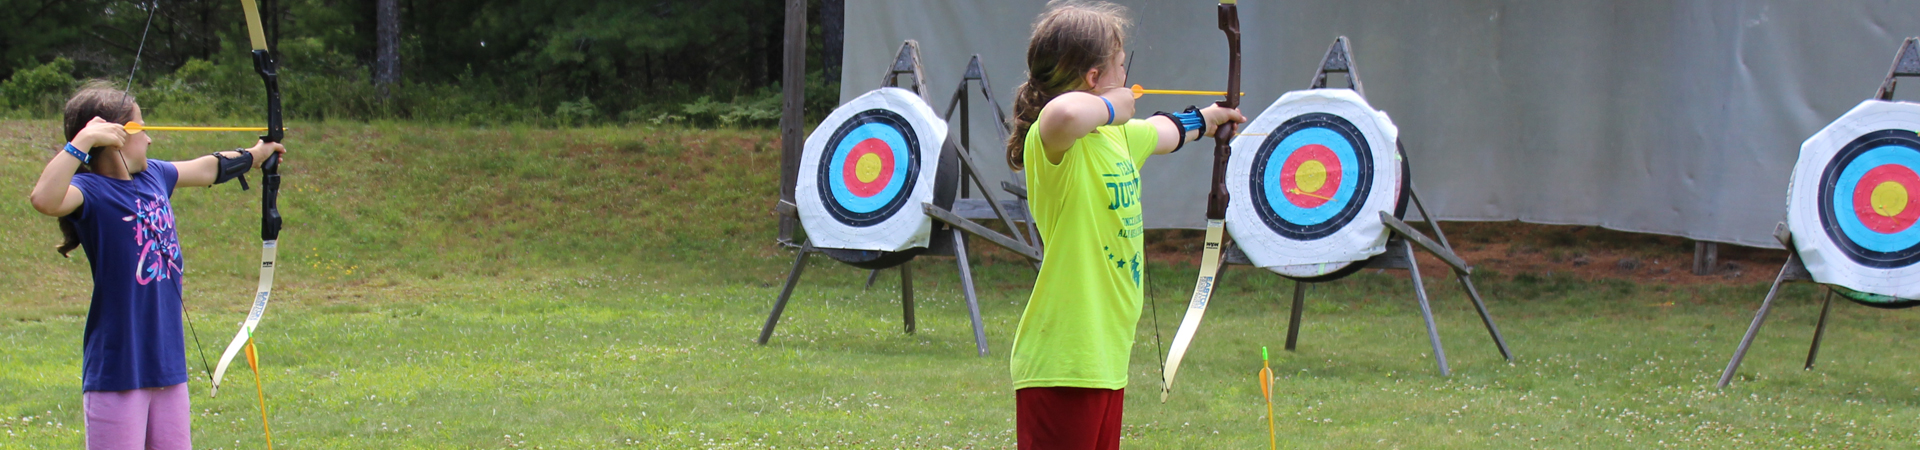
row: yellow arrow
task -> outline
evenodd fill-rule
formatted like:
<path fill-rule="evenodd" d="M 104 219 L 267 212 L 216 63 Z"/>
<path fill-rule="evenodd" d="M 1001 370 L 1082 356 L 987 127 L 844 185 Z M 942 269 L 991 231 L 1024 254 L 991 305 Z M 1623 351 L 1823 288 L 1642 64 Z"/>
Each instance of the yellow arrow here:
<path fill-rule="evenodd" d="M 1298 189 L 1290 189 L 1286 191 L 1289 193 L 1311 197 L 1329 201 L 1333 200 L 1332 198 L 1321 196 L 1307 192 L 1302 191 Z"/>
<path fill-rule="evenodd" d="M 256 381 L 257 398 L 259 399 L 262 418 L 263 431 L 265 432 L 267 446 L 269 450 L 273 448 L 270 429 L 267 421 L 268 413 L 264 399 L 264 393 L 259 371 L 255 349 L 252 339 L 250 337 L 245 348 L 248 364 L 252 368 Z"/>
<path fill-rule="evenodd" d="M 1272 402 L 1272 383 L 1273 373 L 1270 368 L 1267 348 L 1262 346 L 1263 366 L 1259 374 L 1260 378 L 1260 386 L 1267 403 L 1270 434 L 1270 450 L 1277 450 L 1276 431 L 1274 422 Z"/>
<path fill-rule="evenodd" d="M 1213 96 L 1224 97 L 1226 93 L 1222 91 L 1175 90 L 1155 89 L 1147 89 L 1139 84 L 1135 84 L 1130 88 L 1135 99 L 1147 94 L 1186 95 Z"/>
<path fill-rule="evenodd" d="M 186 126 L 149 126 L 136 122 L 129 122 L 123 126 L 129 134 L 136 134 L 145 131 L 197 131 L 220 132 L 242 132 L 246 131 L 255 132 L 266 132 L 266 127 L 208 127 Z"/>

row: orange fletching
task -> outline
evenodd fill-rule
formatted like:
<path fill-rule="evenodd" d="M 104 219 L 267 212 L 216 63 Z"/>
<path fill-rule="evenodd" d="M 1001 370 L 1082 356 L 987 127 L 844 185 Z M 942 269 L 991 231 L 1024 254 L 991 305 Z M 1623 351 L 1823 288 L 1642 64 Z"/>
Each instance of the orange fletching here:
<path fill-rule="evenodd" d="M 258 373 L 257 359 L 254 346 L 250 340 L 245 347 L 245 352 L 249 366 L 254 372 Z"/>
<path fill-rule="evenodd" d="M 1272 395 L 1271 396 L 1272 373 L 1269 368 L 1263 367 L 1260 373 L 1260 384 L 1262 391 L 1264 397 L 1270 400 Z"/>

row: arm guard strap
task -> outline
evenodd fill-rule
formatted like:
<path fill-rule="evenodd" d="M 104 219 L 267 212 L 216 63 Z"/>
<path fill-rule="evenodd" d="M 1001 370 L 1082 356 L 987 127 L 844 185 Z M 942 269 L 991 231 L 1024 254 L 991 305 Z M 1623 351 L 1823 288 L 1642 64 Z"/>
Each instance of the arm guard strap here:
<path fill-rule="evenodd" d="M 251 152 L 240 149 L 235 149 L 242 155 L 237 157 L 229 157 L 220 152 L 210 154 L 219 161 L 219 169 L 214 184 L 221 184 L 237 177 L 243 190 L 250 189 L 244 175 L 252 169 L 254 157 Z"/>
<path fill-rule="evenodd" d="M 1154 116 L 1164 116 L 1171 120 L 1181 131 L 1176 147 L 1169 154 L 1178 152 L 1187 140 L 1185 136 L 1187 132 L 1200 131 L 1200 135 L 1193 139 L 1197 140 L 1205 136 L 1205 122 L 1197 107 L 1190 106 L 1179 113 L 1157 112 Z"/>

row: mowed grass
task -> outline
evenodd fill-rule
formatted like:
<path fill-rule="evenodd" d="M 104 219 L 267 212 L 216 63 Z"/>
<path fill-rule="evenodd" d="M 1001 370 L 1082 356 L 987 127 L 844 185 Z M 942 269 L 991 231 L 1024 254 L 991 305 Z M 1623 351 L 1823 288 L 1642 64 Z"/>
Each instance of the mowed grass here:
<path fill-rule="evenodd" d="M 1033 277 L 1032 269 L 984 248 L 975 266 L 992 355 L 978 359 L 951 257 L 914 261 L 918 332 L 902 333 L 897 270 L 865 289 L 866 272 L 815 257 L 770 346 L 753 343 L 793 255 L 774 246 L 778 151 L 772 132 L 677 129 L 481 130 L 398 124 L 296 123 L 282 201 L 287 217 L 276 294 L 258 338 L 276 448 L 1007 448 L 1013 446 L 1013 404 L 1006 355 Z M 1684 286 L 1484 272 L 1475 276 L 1518 359 L 1502 361 L 1457 285 L 1444 276 L 1426 278 L 1455 375 L 1439 378 L 1405 272 L 1369 272 L 1310 289 L 1299 351 L 1282 351 L 1292 283 L 1246 266 L 1230 268 L 1168 403 L 1159 402 L 1159 360 L 1180 319 L 1196 268 L 1163 260 L 1149 265 L 1149 300 L 1135 347 L 1124 434 L 1129 448 L 1256 448 L 1266 446 L 1267 422 L 1258 384 L 1259 347 L 1273 349 L 1279 443 L 1295 448 L 1899 448 L 1920 442 L 1920 356 L 1915 313 L 1835 304 L 1819 367 L 1800 370 L 1819 304 L 1815 286 L 1790 286 L 1731 389 L 1713 386 L 1767 286 Z M 54 224 L 14 196 L 0 205 L 0 420 L 0 448 L 73 448 L 84 439 L 79 397 L 80 340 L 90 285 L 83 256 L 63 261 L 50 249 L 59 239 Z M 257 194 L 222 186 L 176 192 L 175 206 L 187 259 L 186 292 L 201 345 L 215 358 L 245 313 L 257 266 Z M 236 368 L 213 399 L 191 341 L 196 443 L 201 448 L 263 448 L 252 373 Z M 23 195 L 60 137 L 52 121 L 0 121 L 0 176 Z M 247 135 L 158 135 L 155 157 L 175 160 L 252 143 Z"/>

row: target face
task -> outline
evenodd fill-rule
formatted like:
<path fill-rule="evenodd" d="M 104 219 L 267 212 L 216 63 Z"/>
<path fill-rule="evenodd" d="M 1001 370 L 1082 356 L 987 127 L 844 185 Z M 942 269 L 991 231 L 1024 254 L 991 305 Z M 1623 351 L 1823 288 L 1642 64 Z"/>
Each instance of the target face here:
<path fill-rule="evenodd" d="M 881 88 L 858 97 L 834 110 L 808 137 L 801 156 L 800 176 L 795 185 L 795 200 L 810 243 L 819 248 L 892 252 L 927 246 L 933 222 L 922 212 L 921 203 L 932 202 L 934 179 L 947 129 L 925 102 L 913 92 L 895 88 Z"/>
<path fill-rule="evenodd" d="M 836 129 L 825 145 L 833 151 L 822 153 L 817 173 L 819 185 L 830 187 L 819 191 L 822 203 L 835 220 L 852 227 L 869 227 L 898 212 L 907 202 L 907 193 L 913 190 L 920 167 L 920 144 L 915 132 L 905 118 L 899 114 L 883 109 L 868 109 L 855 114 Z"/>
<path fill-rule="evenodd" d="M 1351 222 L 1365 203 L 1369 193 L 1359 187 L 1372 185 L 1373 159 L 1368 143 L 1352 123 L 1336 115 L 1324 113 L 1308 113 L 1291 118 L 1269 133 L 1254 158 L 1248 189 L 1254 196 L 1252 203 L 1259 211 L 1262 222 L 1275 233 L 1295 240 L 1308 241 L 1324 238 Z"/>
<path fill-rule="evenodd" d="M 1874 268 L 1894 268 L 1912 265 L 1920 259 L 1920 227 L 1913 226 L 1920 215 L 1920 175 L 1916 175 L 1915 168 L 1920 168 L 1920 137 L 1910 130 L 1878 130 L 1861 136 L 1841 149 L 1824 171 L 1822 182 L 1821 218 L 1829 236 L 1841 251 L 1854 262 Z"/>
<path fill-rule="evenodd" d="M 1396 211 L 1404 171 L 1395 145 L 1398 131 L 1386 114 L 1373 109 L 1356 93 L 1344 88 L 1288 92 L 1253 120 L 1232 143 L 1233 151 L 1228 164 L 1228 227 L 1236 243 L 1254 264 L 1294 278 L 1337 277 L 1341 269 L 1384 252 L 1388 233 L 1378 213 Z"/>
<path fill-rule="evenodd" d="M 1796 251 L 1817 282 L 1842 287 L 1863 294 L 1847 296 L 1857 301 L 1884 306 L 1920 298 L 1920 163 L 1920 112 L 1919 104 L 1870 100 L 1856 107 L 1805 141 L 1795 168 L 1788 201 L 1788 222 Z"/>

